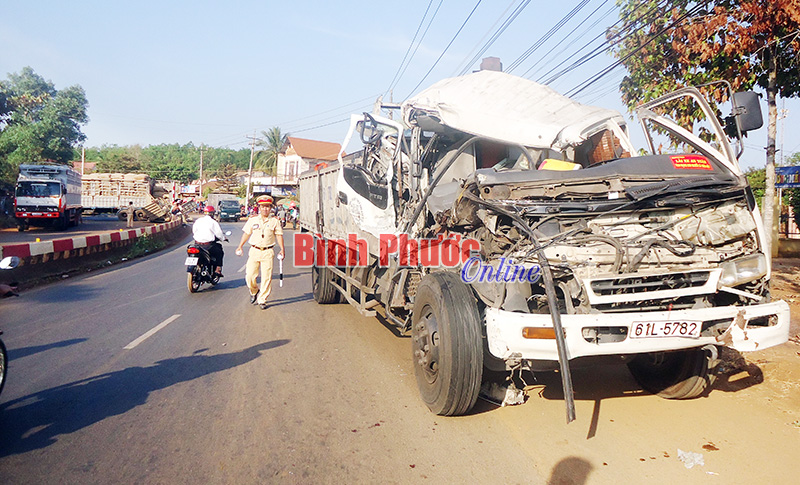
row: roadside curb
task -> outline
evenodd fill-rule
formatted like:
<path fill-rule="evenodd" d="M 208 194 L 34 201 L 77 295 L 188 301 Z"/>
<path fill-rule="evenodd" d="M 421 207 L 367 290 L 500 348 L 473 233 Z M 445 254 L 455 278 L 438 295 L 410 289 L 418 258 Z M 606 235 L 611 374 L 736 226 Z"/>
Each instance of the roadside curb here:
<path fill-rule="evenodd" d="M 76 257 L 81 257 L 88 254 L 92 254 L 123 246 L 129 244 L 138 237 L 155 235 L 161 233 L 169 232 L 182 225 L 179 220 L 145 227 L 91 235 L 37 242 L 25 243 L 14 243 L 0 245 L 0 259 L 9 256 L 18 256 L 27 264 Z"/>

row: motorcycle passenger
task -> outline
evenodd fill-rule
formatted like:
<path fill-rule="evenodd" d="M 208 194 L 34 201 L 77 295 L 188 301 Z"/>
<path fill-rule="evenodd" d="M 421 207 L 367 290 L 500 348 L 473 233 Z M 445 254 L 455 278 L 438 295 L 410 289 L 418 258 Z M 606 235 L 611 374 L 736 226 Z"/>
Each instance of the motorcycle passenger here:
<path fill-rule="evenodd" d="M 192 229 L 194 239 L 197 244 L 202 246 L 207 249 L 212 260 L 211 263 L 215 268 L 215 273 L 222 277 L 222 270 L 224 254 L 223 248 L 219 241 L 224 240 L 225 236 L 218 222 L 212 218 L 215 211 L 214 207 L 207 204 L 204 208 L 205 215 L 194 222 Z"/>

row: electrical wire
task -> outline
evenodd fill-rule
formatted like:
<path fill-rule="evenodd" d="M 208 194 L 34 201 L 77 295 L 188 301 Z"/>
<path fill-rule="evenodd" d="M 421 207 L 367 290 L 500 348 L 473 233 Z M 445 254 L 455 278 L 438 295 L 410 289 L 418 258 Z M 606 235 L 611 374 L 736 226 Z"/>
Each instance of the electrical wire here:
<path fill-rule="evenodd" d="M 427 15 L 434 0 L 430 0 L 427 7 L 408 48 L 389 86 L 384 94 L 388 94 L 392 90 L 395 85 L 395 81 L 399 81 L 398 77 L 408 57 L 408 55 L 412 48 Z M 441 5 L 442 1 L 438 4 Z"/>
<path fill-rule="evenodd" d="M 481 47 L 480 51 L 471 58 L 458 73 L 459 76 L 467 73 L 470 67 L 481 58 L 488 49 L 505 31 L 516 19 L 523 10 L 527 7 L 531 0 L 523 0 L 516 8 L 506 19 L 501 26 L 493 33 L 491 38 Z M 512 2 L 489 30 L 495 27 L 500 20 L 508 11 L 510 9 L 514 2 Z M 476 46 L 471 53 L 477 49 L 477 44 Z M 481 41 L 481 42 L 486 38 L 486 34 Z M 463 61 L 459 66 L 460 66 L 465 62 Z"/>
<path fill-rule="evenodd" d="M 551 51 L 550 60 L 557 58 L 578 41 L 586 35 L 589 31 L 595 27 L 604 19 L 613 12 L 616 8 L 612 6 L 608 11 L 597 19 L 590 25 L 585 30 L 566 45 L 561 50 L 556 52 L 555 50 L 561 42 L 555 46 Z M 582 21 L 574 28 L 574 31 L 578 29 L 599 11 L 604 5 L 608 3 L 608 0 L 605 0 Z M 548 56 L 543 56 L 540 60 L 536 62 L 520 76 L 525 77 L 536 67 L 541 63 L 546 63 L 550 61 L 544 61 Z"/>
<path fill-rule="evenodd" d="M 391 85 L 387 92 L 393 90 L 405 74 L 406 71 L 410 65 L 412 60 L 420 46 L 438 13 L 439 10 L 444 0 L 440 0 L 423 33 L 418 42 L 411 56 L 399 76 L 393 85 Z"/>
<path fill-rule="evenodd" d="M 561 77 L 583 65 L 602 54 L 608 52 L 614 45 L 625 40 L 633 33 L 628 31 L 631 25 L 639 22 L 648 17 L 659 9 L 666 7 L 671 0 L 664 0 L 662 4 L 657 4 L 623 28 L 620 32 L 618 32 L 568 66 L 549 78 L 543 81 L 544 78 L 563 65 L 599 39 L 605 37 L 605 32 L 600 33 L 559 64 L 540 76 L 537 81 L 548 85 Z M 621 18 L 610 27 L 609 30 L 629 19 Z"/>
<path fill-rule="evenodd" d="M 649 44 L 669 30 L 676 26 L 688 17 L 698 12 L 703 8 L 704 4 L 700 3 L 687 11 L 677 19 L 648 38 L 645 42 L 622 58 L 607 67 L 594 76 L 575 87 L 566 93 L 569 98 L 577 95 L 622 64 L 628 59 L 640 51 Z"/>
<path fill-rule="evenodd" d="M 410 97 L 419 87 L 430 74 L 456 39 L 479 6 L 483 0 L 478 0 L 478 1 L 470 13 L 464 21 L 461 26 L 448 44 L 434 63 L 425 75 L 411 91 L 406 98 Z"/>
<path fill-rule="evenodd" d="M 528 48 L 525 52 L 509 65 L 507 72 L 512 72 L 554 35 L 570 20 L 592 0 L 581 0 L 579 4 L 575 7 L 566 15 L 561 19 L 548 31 Z"/>

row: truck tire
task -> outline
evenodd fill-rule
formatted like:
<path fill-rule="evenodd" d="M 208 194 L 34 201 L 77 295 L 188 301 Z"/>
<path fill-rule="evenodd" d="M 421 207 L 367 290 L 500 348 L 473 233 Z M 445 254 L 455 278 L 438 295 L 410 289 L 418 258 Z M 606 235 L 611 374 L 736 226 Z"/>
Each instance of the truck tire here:
<path fill-rule="evenodd" d="M 628 363 L 628 367 L 635 380 L 647 391 L 666 399 L 692 399 L 702 395 L 713 386 L 716 376 L 710 370 L 710 357 L 704 348 L 696 348 L 687 350 L 651 353 L 639 355 Z"/>
<path fill-rule="evenodd" d="M 55 229 L 60 231 L 64 230 L 68 227 L 69 223 L 69 217 L 67 213 L 63 214 L 55 220 Z"/>
<path fill-rule="evenodd" d="M 339 294 L 337 289 L 332 284 L 332 273 L 329 269 L 324 267 L 320 268 L 314 265 L 311 272 L 312 280 L 312 288 L 314 300 L 320 304 L 330 304 L 339 302 Z"/>
<path fill-rule="evenodd" d="M 431 411 L 438 415 L 452 416 L 466 414 L 476 402 L 480 388 L 483 369 L 483 355 L 481 322 L 475 297 L 470 289 L 460 279 L 457 274 L 449 272 L 437 272 L 424 277 L 417 288 L 412 317 L 412 349 L 415 374 L 421 397 Z"/>

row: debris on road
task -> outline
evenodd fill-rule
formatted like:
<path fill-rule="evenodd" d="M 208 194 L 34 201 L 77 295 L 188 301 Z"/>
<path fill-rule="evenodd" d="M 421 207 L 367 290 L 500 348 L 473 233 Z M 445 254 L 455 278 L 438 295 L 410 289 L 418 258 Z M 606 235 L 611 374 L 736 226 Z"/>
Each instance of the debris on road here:
<path fill-rule="evenodd" d="M 513 383 L 505 384 L 499 384 L 495 382 L 486 382 L 481 387 L 479 397 L 489 402 L 502 407 L 521 404 L 525 403 L 525 395 L 523 391 L 515 387 Z"/>
<path fill-rule="evenodd" d="M 678 459 L 683 462 L 685 467 L 688 469 L 690 469 L 697 465 L 704 466 L 704 458 L 702 454 L 698 453 L 690 452 L 686 452 L 678 448 Z"/>

